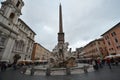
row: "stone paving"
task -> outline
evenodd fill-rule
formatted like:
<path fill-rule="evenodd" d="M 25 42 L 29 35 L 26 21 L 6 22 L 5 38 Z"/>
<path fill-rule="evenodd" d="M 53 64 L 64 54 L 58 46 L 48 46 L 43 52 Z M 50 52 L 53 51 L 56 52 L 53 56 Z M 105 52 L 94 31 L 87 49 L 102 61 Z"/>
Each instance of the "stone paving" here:
<path fill-rule="evenodd" d="M 33 75 L 35 76 L 26 75 L 19 72 L 21 71 L 17 70 L 11 70 L 13 69 L 9 70 L 8 70 L 4 72 L 0 72 L 0 80 L 120 80 L 120 65 L 118 66 L 112 66 L 112 70 L 111 68 L 110 70 L 108 66 L 105 66 L 105 67 L 98 70 L 99 71 L 94 71 L 86 73 L 77 74 L 67 75 L 59 75 L 45 76 L 41 75 L 43 76 L 39 75 Z"/>

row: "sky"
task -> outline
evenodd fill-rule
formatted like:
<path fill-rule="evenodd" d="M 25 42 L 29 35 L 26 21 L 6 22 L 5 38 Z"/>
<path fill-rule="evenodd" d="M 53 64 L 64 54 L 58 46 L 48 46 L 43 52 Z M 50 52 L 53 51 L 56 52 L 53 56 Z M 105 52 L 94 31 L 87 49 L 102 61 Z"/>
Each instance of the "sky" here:
<path fill-rule="evenodd" d="M 63 30 L 65 34 L 65 42 L 69 42 L 69 48 L 73 48 L 71 49 L 74 50 L 77 48 L 83 47 L 91 41 L 97 39 L 101 37 L 101 35 L 118 23 L 120 22 L 120 4 L 119 6 L 120 0 L 23 0 L 25 4 L 23 8 L 22 9 L 22 14 L 20 18 L 28 25 L 29 25 L 32 30 L 37 34 L 35 37 L 35 42 L 39 43 L 40 44 L 44 47 L 51 51 L 55 46 L 57 43 L 57 39 L 58 35 L 57 35 L 59 27 L 59 5 L 61 1 L 62 6 Z"/>

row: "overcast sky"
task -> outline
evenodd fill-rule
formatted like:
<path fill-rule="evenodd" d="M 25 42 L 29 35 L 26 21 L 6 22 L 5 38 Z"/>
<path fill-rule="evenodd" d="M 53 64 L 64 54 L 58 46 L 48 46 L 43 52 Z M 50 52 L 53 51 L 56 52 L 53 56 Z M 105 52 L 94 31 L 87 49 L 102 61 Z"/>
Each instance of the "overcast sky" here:
<path fill-rule="evenodd" d="M 82 47 L 88 43 L 92 40 L 99 38 L 100 38 L 100 34 L 101 35 L 119 22 L 120 22 L 120 0 L 61 0 L 63 16 L 63 27 L 65 35 L 65 41 L 68 42 L 69 42 L 69 47 L 74 48 L 71 50 L 75 50 L 75 48 L 77 48 Z M 57 43 L 57 36 L 59 25 L 59 0 L 24 0 L 25 5 L 24 6 L 22 10 L 22 15 L 21 17 L 25 23 L 29 25 L 32 30 L 37 34 L 34 41 L 39 43 L 46 48 L 51 51 Z"/>

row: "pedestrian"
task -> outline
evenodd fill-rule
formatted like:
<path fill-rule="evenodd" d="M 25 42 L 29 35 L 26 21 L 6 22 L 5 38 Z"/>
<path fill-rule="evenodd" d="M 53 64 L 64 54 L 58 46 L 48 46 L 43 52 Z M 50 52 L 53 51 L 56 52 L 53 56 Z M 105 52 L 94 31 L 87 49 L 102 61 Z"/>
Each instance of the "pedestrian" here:
<path fill-rule="evenodd" d="M 95 69 L 95 60 L 92 60 L 92 64 L 94 69 Z"/>
<path fill-rule="evenodd" d="M 111 62 L 109 57 L 108 59 L 107 57 L 106 62 L 108 65 L 111 70 Z"/>
<path fill-rule="evenodd" d="M 118 59 L 116 57 L 115 61 L 115 65 L 118 66 Z"/>
<path fill-rule="evenodd" d="M 1 71 L 5 71 L 6 69 L 6 65 L 3 61 L 1 64 Z"/>
<path fill-rule="evenodd" d="M 17 69 L 17 65 L 15 64 L 13 64 L 13 69 L 16 70 Z"/>
<path fill-rule="evenodd" d="M 95 65 L 97 71 L 99 69 L 97 61 L 97 59 L 95 59 Z"/>
<path fill-rule="evenodd" d="M 97 62 L 99 67 L 102 68 L 102 63 L 101 59 L 98 59 Z"/>
<path fill-rule="evenodd" d="M 92 63 L 94 70 L 98 70 L 98 66 L 97 61 L 98 60 L 94 59 L 93 58 Z"/>
<path fill-rule="evenodd" d="M 35 71 L 33 67 L 32 66 L 30 75 L 33 76 Z"/>
<path fill-rule="evenodd" d="M 110 59 L 111 64 L 114 65 L 115 61 L 113 57 Z"/>
<path fill-rule="evenodd" d="M 105 60 L 103 58 L 102 60 L 102 64 L 104 67 L 105 64 Z"/>

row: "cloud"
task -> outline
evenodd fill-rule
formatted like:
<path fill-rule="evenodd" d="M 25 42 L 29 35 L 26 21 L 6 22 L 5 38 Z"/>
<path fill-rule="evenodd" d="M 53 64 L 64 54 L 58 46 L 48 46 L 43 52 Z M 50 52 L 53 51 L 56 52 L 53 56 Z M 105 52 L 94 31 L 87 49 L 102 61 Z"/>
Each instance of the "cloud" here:
<path fill-rule="evenodd" d="M 84 40 L 80 39 L 82 40 L 77 40 L 76 42 L 72 43 L 73 44 L 69 46 L 70 49 L 71 47 L 73 51 L 75 51 L 77 47 L 78 48 L 81 46 L 82 47 L 89 43 L 89 42 L 93 40 Z"/>
<path fill-rule="evenodd" d="M 74 51 L 76 47 L 80 47 L 86 44 L 90 41 L 100 37 L 100 35 L 119 22 L 120 18 L 119 17 L 120 11 L 118 7 L 120 7 L 119 3 L 120 1 L 118 0 L 115 1 L 111 0 L 71 0 L 62 0 L 61 3 L 62 3 L 63 21 L 63 27 L 65 34 L 65 41 L 70 43 L 70 47 L 75 48 L 73 49 Z M 25 0 L 26 6 L 25 4 L 26 9 L 23 10 L 23 12 L 24 16 L 22 17 L 27 23 L 31 25 L 32 29 L 36 32 L 37 32 L 37 37 L 39 34 L 40 38 L 36 37 L 36 41 L 41 43 L 42 44 L 47 48 L 51 50 L 57 43 L 57 37 L 59 22 L 58 24 L 59 12 L 59 1 L 55 0 L 51 1 L 47 0 L 37 0 L 34 2 L 28 1 L 30 0 Z M 37 27 L 38 26 L 40 27 Z"/>
<path fill-rule="evenodd" d="M 65 40 L 67 43 L 68 41 L 70 45 L 69 46 L 73 48 L 74 51 L 76 47 L 81 47 L 88 43 L 90 41 L 100 37 L 102 34 L 115 25 L 119 22 L 120 22 L 120 18 L 119 16 L 120 12 L 119 7 L 120 7 L 119 2 L 120 4 L 120 0 L 61 0 L 63 17 L 63 27 L 65 34 Z M 34 0 L 36 1 L 30 0 L 24 0 L 25 5 L 22 10 L 22 14 L 23 14 L 21 17 L 37 34 L 35 38 L 35 41 L 41 44 L 45 47 L 50 50 L 52 50 L 57 43 L 57 36 L 59 25 L 59 0 Z"/>

